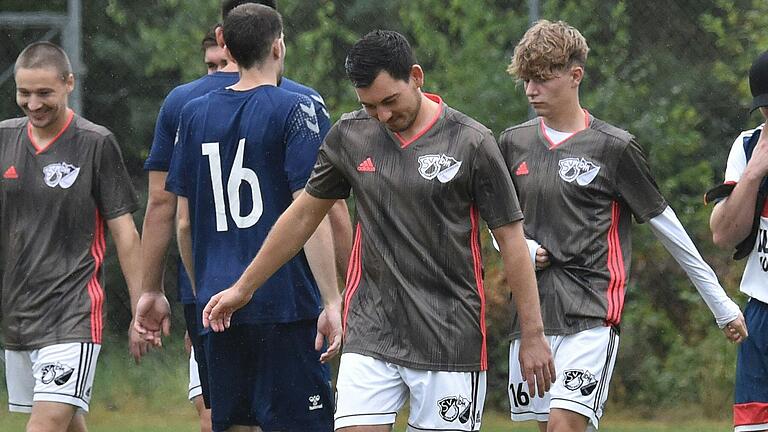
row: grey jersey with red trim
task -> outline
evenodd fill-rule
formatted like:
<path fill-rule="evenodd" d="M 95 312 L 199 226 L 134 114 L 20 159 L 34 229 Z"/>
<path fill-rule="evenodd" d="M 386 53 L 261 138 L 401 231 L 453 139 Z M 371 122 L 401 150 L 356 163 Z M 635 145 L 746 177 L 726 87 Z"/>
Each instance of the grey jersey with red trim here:
<path fill-rule="evenodd" d="M 588 127 L 554 147 L 546 136 L 540 118 L 505 130 L 500 137 L 501 150 L 512 176 L 525 217 L 525 235 L 540 243 L 549 253 L 551 266 L 537 273 L 539 292 L 546 335 L 570 334 L 602 325 L 619 325 L 630 269 L 631 245 L 631 213 L 640 224 L 663 212 L 667 205 L 651 174 L 643 151 L 629 133 L 592 117 L 588 122 Z M 517 317 L 513 316 L 513 337 L 520 337 Z"/>
<path fill-rule="evenodd" d="M 479 235 L 479 217 L 483 218 L 492 229 L 522 219 L 512 182 L 491 132 L 479 123 L 443 104 L 442 112 L 430 129 L 404 148 L 398 137 L 362 111 L 346 114 L 333 126 L 320 150 L 317 164 L 305 190 L 313 196 L 326 199 L 347 197 L 352 189 L 356 199 L 356 232 L 345 294 L 345 352 L 354 352 L 415 369 L 455 371 L 475 371 L 487 368 L 485 340 L 484 296 Z"/>
<path fill-rule="evenodd" d="M 138 202 L 115 139 L 107 129 L 75 115 L 68 127 L 49 147 L 39 151 L 34 147 L 28 135 L 26 117 L 0 122 L 0 251 L 0 272 L 2 276 L 2 332 L 5 348 L 13 350 L 32 350 L 59 343 L 80 342 L 101 343 L 105 306 L 101 270 L 105 249 L 104 221 L 137 210 Z"/>

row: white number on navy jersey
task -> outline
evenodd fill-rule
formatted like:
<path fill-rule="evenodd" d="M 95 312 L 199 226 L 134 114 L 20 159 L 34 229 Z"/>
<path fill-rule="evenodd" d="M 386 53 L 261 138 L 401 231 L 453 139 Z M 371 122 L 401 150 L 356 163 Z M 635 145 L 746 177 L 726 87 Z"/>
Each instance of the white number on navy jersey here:
<path fill-rule="evenodd" d="M 263 206 L 257 174 L 252 170 L 243 166 L 245 139 L 241 138 L 238 144 L 237 150 L 227 185 L 227 194 L 229 199 L 230 213 L 237 227 L 242 229 L 251 227 L 257 223 L 263 212 Z M 228 231 L 228 226 L 223 186 L 219 143 L 203 143 L 202 148 L 202 154 L 208 157 L 214 201 L 217 231 Z M 252 196 L 252 210 L 246 215 L 241 215 L 240 196 L 239 192 L 242 181 L 249 184 Z"/>

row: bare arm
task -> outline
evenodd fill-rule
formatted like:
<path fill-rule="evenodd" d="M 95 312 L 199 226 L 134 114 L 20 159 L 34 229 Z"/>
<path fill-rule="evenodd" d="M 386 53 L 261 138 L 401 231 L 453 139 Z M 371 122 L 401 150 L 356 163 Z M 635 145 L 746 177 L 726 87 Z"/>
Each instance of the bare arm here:
<path fill-rule="evenodd" d="M 157 292 L 163 292 L 163 276 L 167 251 L 173 235 L 174 221 L 176 210 L 176 195 L 164 190 L 167 173 L 162 171 L 149 171 L 148 201 L 142 229 L 142 264 L 144 271 L 142 282 L 142 292 L 152 291 Z"/>
<path fill-rule="evenodd" d="M 338 262 L 339 256 L 333 251 L 336 244 L 336 233 L 333 229 L 331 215 L 337 207 L 338 203 L 345 203 L 339 199 L 331 208 L 327 216 L 323 218 L 304 246 L 304 250 L 310 267 L 322 297 L 324 308 L 322 315 L 318 318 L 318 332 L 315 344 L 316 350 L 320 351 L 323 347 L 323 334 L 330 334 L 330 343 L 327 351 L 321 355 L 320 359 L 322 363 L 335 356 L 340 347 L 341 335 L 341 297 L 338 289 L 336 268 L 334 266 L 334 261 Z M 299 198 L 303 192 L 303 189 L 293 193 L 294 199 Z M 346 212 L 346 204 L 340 209 Z M 344 222 L 336 220 L 337 224 Z"/>
<path fill-rule="evenodd" d="M 194 263 L 192 250 L 191 223 L 189 213 L 189 209 L 188 198 L 179 196 L 177 202 L 177 237 L 178 247 L 182 262 L 189 277 L 193 292 L 196 295 L 194 271 Z"/>
<path fill-rule="evenodd" d="M 119 260 L 129 293 L 132 317 L 135 317 L 136 308 L 140 293 L 142 272 L 141 265 L 141 242 L 133 218 L 131 214 L 125 214 L 107 221 L 107 225 L 115 243 Z M 134 330 L 133 322 L 128 330 L 129 342 L 129 349 L 137 364 L 148 349 L 148 345 Z"/>
<path fill-rule="evenodd" d="M 729 249 L 734 247 L 749 235 L 752 225 L 754 214 L 751 210 L 755 209 L 757 194 L 761 180 L 768 174 L 768 132 L 761 133 L 761 135 L 743 174 L 729 197 L 716 205 L 710 219 L 710 228 L 713 234 L 713 242 L 719 247 Z M 747 208 L 751 211 L 743 211 Z"/>
<path fill-rule="evenodd" d="M 317 199 L 306 193 L 302 193 L 280 217 L 273 227 L 255 258 L 234 285 L 212 297 L 203 312 L 203 325 L 211 328 L 215 331 L 222 331 L 229 326 L 232 314 L 248 302 L 255 291 L 276 271 L 285 263 L 299 252 L 323 219 L 333 204 L 334 200 Z"/>
<path fill-rule="evenodd" d="M 337 273 L 340 277 L 344 278 L 346 274 L 352 247 L 352 227 L 348 208 L 345 200 L 339 198 L 328 213 L 328 217 L 330 222 L 333 238 L 334 253 L 335 257 Z"/>
<path fill-rule="evenodd" d="M 528 383 L 530 394 L 536 394 L 537 387 L 539 396 L 543 396 L 557 377 L 549 344 L 544 335 L 537 285 L 529 252 L 523 233 L 522 222 L 518 221 L 492 230 L 499 245 L 504 264 L 505 274 L 511 292 L 514 297 L 521 328 L 521 343 L 520 362 L 524 377 Z"/>
<path fill-rule="evenodd" d="M 148 202 L 143 225 L 141 250 L 143 274 L 141 284 L 141 296 L 138 300 L 134 322 L 134 329 L 147 340 L 157 346 L 161 346 L 161 332 L 168 336 L 170 329 L 170 306 L 164 294 L 163 283 L 163 277 L 166 253 L 173 235 L 174 220 L 176 208 L 176 196 L 164 190 L 167 173 L 162 171 L 149 171 L 149 181 Z"/>

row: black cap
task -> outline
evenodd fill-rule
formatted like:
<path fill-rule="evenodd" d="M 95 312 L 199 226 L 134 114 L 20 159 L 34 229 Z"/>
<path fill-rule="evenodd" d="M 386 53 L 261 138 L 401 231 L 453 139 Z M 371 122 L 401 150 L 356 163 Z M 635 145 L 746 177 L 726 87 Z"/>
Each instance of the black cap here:
<path fill-rule="evenodd" d="M 749 80 L 750 90 L 753 97 L 750 113 L 751 112 L 758 108 L 768 106 L 768 51 L 763 53 L 755 60 L 750 69 L 749 74 Z"/>

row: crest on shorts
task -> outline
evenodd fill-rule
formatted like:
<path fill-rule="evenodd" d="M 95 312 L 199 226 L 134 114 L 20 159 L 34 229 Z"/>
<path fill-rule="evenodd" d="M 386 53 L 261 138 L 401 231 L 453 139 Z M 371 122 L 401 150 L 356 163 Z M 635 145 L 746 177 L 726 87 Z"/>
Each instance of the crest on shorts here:
<path fill-rule="evenodd" d="M 312 411 L 323 408 L 323 404 L 321 403 L 321 399 L 320 395 L 313 395 L 308 398 L 309 405 L 308 407 L 309 411 Z"/>
<path fill-rule="evenodd" d="M 80 168 L 65 162 L 61 162 L 59 163 L 49 164 L 43 168 L 44 180 L 47 186 L 54 188 L 58 186 L 64 189 L 67 189 L 73 185 L 80 171 Z"/>
<path fill-rule="evenodd" d="M 583 158 L 567 158 L 559 160 L 559 176 L 565 181 L 571 183 L 575 180 L 578 185 L 585 186 L 591 183 L 596 177 L 601 168 L 594 163 Z"/>
<path fill-rule="evenodd" d="M 61 386 L 68 382 L 74 371 L 74 369 L 66 365 L 57 362 L 55 363 L 50 363 L 43 366 L 41 381 L 45 384 L 49 384 L 53 382 L 57 385 Z"/>
<path fill-rule="evenodd" d="M 446 422 L 453 422 L 458 419 L 459 422 L 463 424 L 468 422 L 471 418 L 471 400 L 460 395 L 455 396 L 451 396 L 440 399 L 437 403 L 439 410 L 439 414 Z"/>
<path fill-rule="evenodd" d="M 424 179 L 431 180 L 436 178 L 442 183 L 446 183 L 452 180 L 458 172 L 462 164 L 462 162 L 444 154 L 438 155 L 426 155 L 418 157 L 419 167 L 418 172 Z"/>
<path fill-rule="evenodd" d="M 573 369 L 564 371 L 564 386 L 569 390 L 573 391 L 580 390 L 580 393 L 584 396 L 588 396 L 593 392 L 597 385 L 597 381 L 593 374 L 586 370 L 580 370 Z"/>

